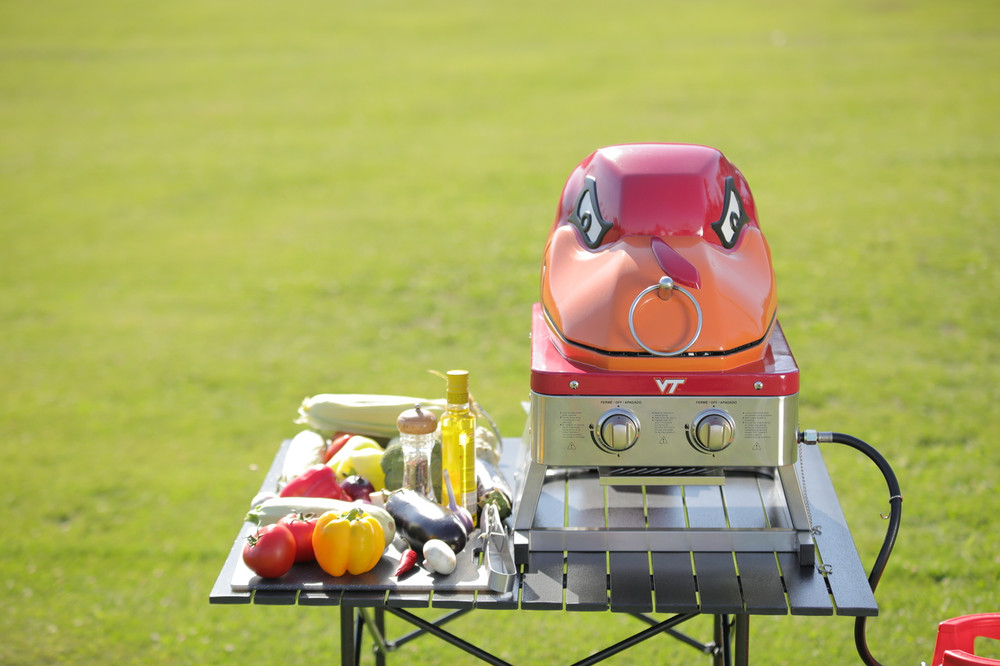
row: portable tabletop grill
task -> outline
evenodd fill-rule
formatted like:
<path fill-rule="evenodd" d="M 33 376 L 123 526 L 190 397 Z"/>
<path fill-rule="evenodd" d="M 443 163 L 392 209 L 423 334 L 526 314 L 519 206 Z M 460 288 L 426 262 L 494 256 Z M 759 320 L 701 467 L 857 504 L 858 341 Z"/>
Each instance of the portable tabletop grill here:
<path fill-rule="evenodd" d="M 769 248 L 760 229 L 752 196 L 744 176 L 717 149 L 680 144 L 634 144 L 600 148 L 578 165 L 567 180 L 545 249 L 541 275 L 541 298 L 532 313 L 530 416 L 515 487 L 515 550 L 521 563 L 534 551 L 728 551 L 795 552 L 803 565 L 814 564 L 810 515 L 796 469 L 799 371 L 776 317 L 776 289 Z M 582 524 L 539 519 L 544 485 L 558 475 L 593 474 L 595 469 L 602 485 L 637 492 L 644 517 L 642 526 L 615 524 L 612 512 Z M 763 519 L 753 525 L 730 521 L 710 528 L 691 521 L 684 503 L 699 487 L 726 486 L 726 502 L 757 503 Z M 726 504 L 727 517 L 740 509 Z"/>

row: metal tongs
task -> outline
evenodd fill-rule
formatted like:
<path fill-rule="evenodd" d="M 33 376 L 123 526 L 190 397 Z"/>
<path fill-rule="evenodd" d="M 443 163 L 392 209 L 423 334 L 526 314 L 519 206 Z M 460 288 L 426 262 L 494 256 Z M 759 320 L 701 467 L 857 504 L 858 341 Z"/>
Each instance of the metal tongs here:
<path fill-rule="evenodd" d="M 505 526 L 500 518 L 499 511 L 495 504 L 489 503 L 482 509 L 479 542 L 476 550 L 484 553 L 484 563 L 487 568 L 489 588 L 495 592 L 506 593 L 512 590 L 517 571 L 514 561 L 512 544 Z"/>

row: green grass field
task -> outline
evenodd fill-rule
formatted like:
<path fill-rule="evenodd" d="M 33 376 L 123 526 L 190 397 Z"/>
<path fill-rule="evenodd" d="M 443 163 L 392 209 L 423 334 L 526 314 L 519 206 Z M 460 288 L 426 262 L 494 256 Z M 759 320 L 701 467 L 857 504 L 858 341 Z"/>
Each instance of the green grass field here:
<path fill-rule="evenodd" d="M 886 664 L 916 664 L 931 657 L 938 621 L 961 614 L 1000 610 L 998 306 L 1000 239 L 1000 4 L 976 0 L 912 1 L 573 3 L 226 1 L 139 3 L 0 0 L 0 479 L 2 487 L 1 663 L 314 663 L 338 660 L 337 612 L 322 608 L 209 606 L 207 595 L 279 441 L 296 433 L 295 410 L 304 396 L 327 391 L 439 395 L 443 385 L 426 370 L 465 366 L 473 373 L 473 390 L 509 435 L 520 435 L 528 381 L 528 311 L 537 297 L 539 259 L 562 184 L 573 166 L 599 145 L 647 140 L 704 143 L 721 148 L 748 176 L 774 257 L 781 320 L 802 371 L 801 427 L 852 433 L 876 445 L 895 467 L 905 495 L 902 533 L 877 595 L 882 614 L 868 624 L 872 652 Z M 543 664 L 577 659 L 636 630 L 635 620 L 606 614 L 480 613 L 451 625 L 513 662 Z M 754 664 L 855 664 L 851 618 L 767 617 L 752 619 Z M 873 561 L 883 534 L 888 495 L 875 468 L 856 452 L 830 449 L 825 455 L 866 566 Z M 612 663 L 708 663 L 698 653 L 658 637 Z M 391 657 L 408 663 L 465 663 L 457 651 L 424 640 Z"/>

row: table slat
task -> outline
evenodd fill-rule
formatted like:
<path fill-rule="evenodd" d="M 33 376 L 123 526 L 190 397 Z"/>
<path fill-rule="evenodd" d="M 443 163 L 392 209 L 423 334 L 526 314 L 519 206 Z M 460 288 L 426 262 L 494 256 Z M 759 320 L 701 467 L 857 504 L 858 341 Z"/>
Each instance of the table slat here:
<path fill-rule="evenodd" d="M 536 552 L 531 555 L 532 571 L 523 574 L 522 581 L 521 607 L 525 609 L 538 610 L 557 610 L 563 607 L 563 554 L 559 552 Z"/>
<path fill-rule="evenodd" d="M 533 527 L 544 528 L 560 528 L 565 526 L 566 480 L 566 470 L 561 470 L 548 474 L 542 488 L 533 522 Z"/>
<path fill-rule="evenodd" d="M 427 593 L 409 592 L 390 591 L 386 598 L 386 605 L 398 608 L 425 608 L 430 606 L 430 598 Z"/>
<path fill-rule="evenodd" d="M 479 608 L 497 610 L 516 610 L 518 606 L 519 593 L 520 587 L 519 583 L 516 578 L 511 592 L 503 593 L 481 592 L 476 593 L 475 607 Z"/>
<path fill-rule="evenodd" d="M 642 486 L 608 486 L 604 488 L 607 494 L 608 518 L 608 527 L 619 528 L 645 528 L 646 525 L 643 490 Z"/>
<path fill-rule="evenodd" d="M 572 527 L 602 528 L 607 526 L 605 515 L 605 487 L 600 484 L 599 478 L 595 475 L 578 475 L 570 475 L 567 497 L 567 516 L 566 525 Z"/>
<path fill-rule="evenodd" d="M 475 604 L 476 596 L 474 592 L 451 592 L 435 591 L 431 599 L 431 606 L 437 608 L 447 608 L 454 609 L 471 607 Z"/>
<path fill-rule="evenodd" d="M 698 601 L 690 554 L 685 552 L 673 553 L 653 552 L 651 556 L 653 582 L 655 593 L 655 611 L 662 613 L 687 613 L 699 611 Z"/>
<path fill-rule="evenodd" d="M 301 605 L 312 606 L 323 606 L 340 605 L 342 592 L 341 590 L 319 590 L 315 591 L 301 591 L 297 602 Z"/>
<path fill-rule="evenodd" d="M 385 606 L 386 592 L 383 590 L 379 591 L 363 590 L 344 590 L 341 595 L 341 604 L 346 605 L 372 607 Z"/>
<path fill-rule="evenodd" d="M 693 556 L 701 613 L 744 613 L 744 605 L 732 553 L 708 552 L 694 552 Z"/>
<path fill-rule="evenodd" d="M 609 605 L 608 594 L 607 554 L 603 552 L 568 552 L 567 557 L 565 600 L 567 610 L 588 611 L 606 611 Z"/>
<path fill-rule="evenodd" d="M 681 486 L 646 486 L 646 495 L 648 519 L 649 529 L 678 529 L 686 527 L 683 493 Z"/>
<path fill-rule="evenodd" d="M 832 603 L 824 580 L 814 566 L 802 567 L 799 563 L 797 555 L 793 553 L 778 553 L 777 555 L 788 596 L 790 609 L 793 615 L 831 615 L 833 611 Z"/>
<path fill-rule="evenodd" d="M 298 591 L 294 590 L 255 590 L 253 594 L 253 603 L 259 605 L 294 605 L 297 600 Z"/>
<path fill-rule="evenodd" d="M 648 552 L 609 552 L 610 588 L 610 607 L 613 612 L 651 612 L 653 607 L 652 600 L 652 583 L 649 573 Z"/>
<path fill-rule="evenodd" d="M 761 495 L 756 476 L 744 474 L 732 474 L 727 476 L 726 483 L 722 488 L 726 511 L 730 528 L 763 528 L 767 526 L 767 520 Z"/>
<path fill-rule="evenodd" d="M 685 486 L 684 491 L 685 503 L 690 528 L 726 528 L 725 512 L 723 508 L 722 493 L 720 486 Z"/>
<path fill-rule="evenodd" d="M 747 613 L 764 614 L 787 614 L 789 610 L 774 553 L 736 553 L 736 559 Z"/>

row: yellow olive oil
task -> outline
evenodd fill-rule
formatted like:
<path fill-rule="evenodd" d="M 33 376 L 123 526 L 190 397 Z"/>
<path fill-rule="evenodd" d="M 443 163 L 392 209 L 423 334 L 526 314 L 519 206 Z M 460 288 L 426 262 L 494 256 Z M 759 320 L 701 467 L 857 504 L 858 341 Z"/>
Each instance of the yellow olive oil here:
<path fill-rule="evenodd" d="M 476 417 L 470 410 L 468 372 L 464 370 L 455 370 L 447 372 L 447 407 L 440 420 L 442 447 L 442 468 L 448 472 L 457 504 L 469 511 L 475 524 L 477 520 L 477 494 L 475 444 Z M 441 492 L 437 495 L 442 503 L 447 504 L 448 492 L 442 485 Z"/>

